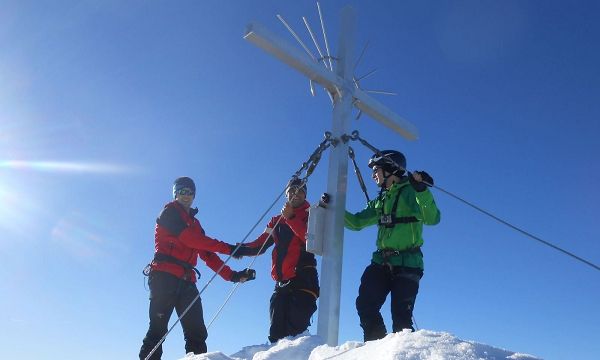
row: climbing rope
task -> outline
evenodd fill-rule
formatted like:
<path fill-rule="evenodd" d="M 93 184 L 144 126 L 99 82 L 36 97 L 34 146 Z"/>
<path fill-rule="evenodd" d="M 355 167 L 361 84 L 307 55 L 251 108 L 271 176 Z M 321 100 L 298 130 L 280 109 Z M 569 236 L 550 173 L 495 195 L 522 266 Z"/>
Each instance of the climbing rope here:
<path fill-rule="evenodd" d="M 165 340 L 173 329 L 188 312 L 195 302 L 199 299 L 202 294 L 215 278 L 222 270 L 231 258 L 244 243 L 257 226 L 262 222 L 264 218 L 286 192 L 285 187 L 258 220 L 247 233 L 215 273 L 211 277 L 195 297 L 181 314 L 173 325 L 168 330 L 144 360 L 148 360 Z M 325 132 L 324 136 L 325 138 L 311 154 L 307 161 L 303 162 L 300 168 L 294 174 L 291 178 L 299 178 L 303 171 L 306 170 L 306 175 L 302 178 L 300 188 L 306 184 L 309 176 L 311 175 L 321 159 L 322 154 L 331 144 L 333 140 L 330 132 Z M 237 283 L 230 292 L 225 301 L 211 321 L 209 326 L 213 323 L 238 287 L 240 283 Z M 258 255 L 256 255 L 251 263 L 246 269 L 249 269 L 255 261 Z M 265 241 L 259 250 L 260 252 L 266 243 Z M 277 226 L 282 217 L 280 217 L 275 225 Z"/>
<path fill-rule="evenodd" d="M 541 243 L 575 259 L 585 264 L 590 266 L 595 269 L 600 271 L 600 266 L 597 265 L 560 247 L 555 245 L 536 236 L 506 221 L 462 198 L 446 190 L 432 184 L 424 182 L 429 186 L 434 188 L 458 200 L 484 214 L 526 236 Z"/>
<path fill-rule="evenodd" d="M 237 290 L 240 284 L 238 281 L 232 288 L 226 297 L 223 303 L 216 312 L 213 316 L 208 325 L 206 326 L 207 330 L 211 327 L 212 323 L 216 320 L 221 313 L 224 308 L 228 303 L 230 299 Z M 268 241 L 268 237 L 263 243 L 257 252 L 257 254 L 252 257 L 252 261 L 250 263 L 246 268 L 248 269 L 252 267 L 259 255 L 262 255 L 262 251 Z M 277 227 L 283 217 L 281 216 L 274 225 L 273 228 Z M 296 195 L 294 194 L 292 201 Z M 238 246 L 236 250 L 240 247 Z"/>
<path fill-rule="evenodd" d="M 295 199 L 298 190 L 304 186 L 308 182 L 308 177 L 312 174 L 319 162 L 322 156 L 322 153 L 332 144 L 333 140 L 330 132 L 325 132 L 324 136 L 325 138 L 318 146 L 312 154 L 310 155 L 308 160 L 302 163 L 301 167 L 295 172 L 292 178 L 300 179 L 300 176 L 303 170 L 306 170 L 306 175 L 301 179 L 301 183 L 298 187 L 291 200 Z M 218 317 L 233 295 L 237 290 L 239 283 L 237 283 L 232 288 L 226 297 L 223 303 L 215 313 L 207 326 L 207 331 L 213 323 Z M 257 259 L 259 255 L 262 255 L 262 251 L 267 242 L 268 237 L 253 257 L 251 263 L 246 267 L 250 269 Z M 279 224 L 283 217 L 279 217 L 273 228 L 276 228 Z M 243 243 L 243 242 L 237 246 L 232 254 L 234 254 Z M 281 196 L 280 197 L 275 201 L 278 201 Z"/>
<path fill-rule="evenodd" d="M 560 247 L 538 237 L 502 219 L 488 211 L 487 211 L 460 197 L 440 187 L 424 181 L 425 184 L 442 192 L 458 200 L 495 220 L 528 237 L 556 250 L 595 269 L 600 271 L 600 266 Z M 379 150 L 360 137 L 358 131 L 353 131 L 351 135 L 343 135 L 342 138 L 345 141 L 351 140 L 355 141 L 357 140 L 376 154 L 380 154 L 380 150 Z M 401 166 L 397 166 L 401 169 L 407 172 L 410 177 L 411 172 Z"/>
<path fill-rule="evenodd" d="M 195 297 L 177 319 L 175 323 L 171 326 L 165 334 L 146 357 L 144 360 L 150 359 L 153 354 L 164 341 L 174 328 L 188 312 L 195 302 L 199 299 L 202 294 L 215 278 L 222 270 L 225 266 L 232 256 L 247 239 L 257 226 L 262 222 L 264 218 L 271 210 L 283 195 L 285 192 L 285 188 L 264 212 L 259 219 L 248 232 L 240 243 L 236 247 L 214 274 L 211 277 Z"/>

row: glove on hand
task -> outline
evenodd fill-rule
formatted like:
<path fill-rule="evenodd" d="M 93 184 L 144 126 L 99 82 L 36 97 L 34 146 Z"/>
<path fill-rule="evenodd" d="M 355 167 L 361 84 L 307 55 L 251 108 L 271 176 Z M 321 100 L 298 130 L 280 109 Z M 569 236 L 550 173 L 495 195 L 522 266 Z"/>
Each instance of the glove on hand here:
<path fill-rule="evenodd" d="M 256 250 L 244 245 L 242 245 L 235 251 L 237 244 L 235 245 L 230 245 L 231 247 L 231 253 L 232 257 L 236 259 L 240 259 L 245 256 L 249 256 L 256 255 Z"/>
<path fill-rule="evenodd" d="M 235 245 L 230 244 L 230 253 L 233 258 L 237 259 L 241 259 L 243 256 L 240 251 L 242 247 L 238 248 L 237 244 Z"/>
<path fill-rule="evenodd" d="M 247 281 L 254 280 L 256 277 L 256 273 L 254 269 L 244 269 L 246 270 L 238 271 L 233 271 L 231 281 L 235 283 L 241 282 L 242 283 Z"/>
<path fill-rule="evenodd" d="M 425 191 L 428 185 L 426 184 L 427 182 L 430 186 L 434 184 L 434 180 L 433 179 L 427 172 L 423 171 L 417 171 L 409 174 L 409 180 L 414 189 L 418 192 L 422 192 Z M 416 180 L 413 175 L 417 175 L 421 177 L 421 181 Z"/>

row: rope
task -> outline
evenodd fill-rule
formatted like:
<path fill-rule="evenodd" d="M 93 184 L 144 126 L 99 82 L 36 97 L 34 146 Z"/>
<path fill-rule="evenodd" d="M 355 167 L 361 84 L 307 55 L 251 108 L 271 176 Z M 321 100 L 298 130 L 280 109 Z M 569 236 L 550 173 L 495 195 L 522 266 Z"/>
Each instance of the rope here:
<path fill-rule="evenodd" d="M 517 231 L 526 236 L 560 252 L 595 269 L 600 271 L 600 266 L 597 265 L 560 247 L 555 245 L 532 234 L 510 223 L 483 209 L 448 191 L 427 182 L 423 181 L 426 185 L 438 190 L 468 205 L 474 209 L 509 227 L 514 230 Z M 370 149 L 375 153 L 381 153 L 378 149 L 359 136 L 358 131 L 353 131 L 351 136 L 345 135 L 342 137 L 345 141 L 350 140 L 357 140 Z M 401 166 L 397 166 L 401 169 L 407 172 L 410 177 L 410 172 L 405 169 Z"/>
<path fill-rule="evenodd" d="M 210 321 L 206 327 L 207 331 L 210 328 L 212 324 L 220 314 L 223 309 L 229 301 L 231 297 L 235 292 L 240 284 L 239 282 L 234 285 L 234 286 L 227 296 L 224 302 L 217 311 Z"/>
<path fill-rule="evenodd" d="M 199 299 L 201 295 L 212 282 L 217 275 L 222 271 L 231 258 L 244 243 L 249 236 L 262 221 L 284 194 L 287 188 L 286 186 L 259 219 L 252 227 L 219 268 L 213 275 L 181 314 L 176 321 L 168 330 L 144 360 L 148 360 L 162 344 L 173 329 L 188 312 L 195 302 Z M 304 162 L 298 171 L 292 176 L 298 178 L 304 169 L 306 172 L 306 176 L 302 178 L 300 188 L 306 184 L 308 178 L 313 172 L 321 158 L 321 153 L 330 146 L 332 140 L 330 132 L 324 132 L 325 139 L 319 145 L 311 155 L 308 160 Z M 238 287 L 240 283 L 237 283 L 227 297 L 224 303 L 219 309 L 207 328 L 213 323 Z M 249 269 L 256 260 L 258 253 L 251 263 L 246 269 Z M 266 243 L 266 240 L 258 251 L 260 252 Z M 277 226 L 281 219 L 280 217 L 274 226 Z M 294 192 L 294 197 L 297 195 Z"/>
<path fill-rule="evenodd" d="M 541 243 L 575 259 L 595 269 L 600 271 L 600 266 L 593 263 L 562 248 L 540 238 L 508 222 L 479 207 L 452 193 L 437 186 L 425 182 L 425 184 L 445 193 L 482 213 L 526 236 Z"/>
<path fill-rule="evenodd" d="M 212 276 L 204 286 L 198 294 L 190 303 L 186 308 L 181 314 L 173 325 L 169 329 L 144 360 L 148 360 L 154 353 L 162 344 L 173 329 L 181 320 L 187 313 L 193 305 L 200 297 L 201 295 L 215 278 L 222 270 L 226 266 L 227 262 L 231 259 L 232 255 L 230 254 L 216 272 Z M 273 207 L 285 193 L 285 188 L 273 202 L 266 211 L 262 214 L 260 218 L 248 232 L 240 243 L 236 247 L 232 252 L 233 255 L 238 249 L 243 244 L 258 225 L 262 222 L 264 217 L 270 212 Z"/>
<path fill-rule="evenodd" d="M 218 317 L 232 296 L 237 290 L 239 283 L 237 283 L 230 291 L 226 298 L 224 302 L 219 308 L 207 326 L 207 331 L 212 324 Z M 257 254 L 253 256 L 251 263 L 246 267 L 250 269 L 257 259 L 259 255 L 261 255 L 264 253 L 262 251 L 268 240 L 271 236 L 269 236 L 263 243 L 257 252 Z M 308 176 L 303 179 L 302 185 L 296 190 L 291 200 L 293 201 L 296 197 L 299 190 L 306 182 Z M 284 216 L 280 216 L 275 224 L 274 223 L 273 229 L 275 229 L 279 224 L 283 217 Z M 235 248 L 237 249 L 239 246 Z"/>
<path fill-rule="evenodd" d="M 431 187 L 443 192 L 490 217 L 499 222 L 526 236 L 560 252 L 595 269 L 600 271 L 600 266 L 593 263 L 562 248 L 542 239 L 508 222 L 477 206 L 450 192 L 439 187 L 424 181 L 425 184 Z M 360 137 L 358 131 L 353 131 L 351 136 L 345 135 L 342 137 L 345 141 L 350 140 L 357 140 L 370 149 L 375 153 L 380 153 L 379 150 Z M 398 167 L 401 169 L 408 172 L 410 177 L 410 172 L 400 166 Z"/>
<path fill-rule="evenodd" d="M 313 153 L 310 157 L 308 161 L 303 163 L 302 167 L 293 175 L 293 178 L 298 178 L 303 169 L 307 169 L 307 173 L 305 177 L 301 179 L 301 185 L 297 188 L 292 197 L 291 202 L 295 199 L 299 190 L 307 183 L 309 175 L 310 176 L 320 160 L 322 151 L 328 148 L 330 143 L 330 133 L 325 133 L 326 138 Z M 230 291 L 225 299 L 224 303 L 219 308 L 208 324 L 207 329 L 208 330 L 212 324 L 218 317 L 233 295 L 237 290 L 239 283 L 237 283 Z M 262 255 L 262 251 L 268 240 L 272 236 L 269 236 L 263 243 L 257 252 L 257 254 L 253 256 L 251 263 L 246 267 L 250 269 L 257 259 L 259 255 Z M 283 216 L 280 216 L 275 224 L 274 223 L 273 229 L 275 229 L 283 218 Z M 233 253 L 242 245 L 243 242 L 238 245 Z M 309 167 L 308 163 L 312 163 Z M 325 145 L 327 141 L 329 144 Z"/>
<path fill-rule="evenodd" d="M 222 311 L 229 301 L 232 296 L 236 291 L 240 283 L 236 283 L 227 296 L 224 301 L 210 321 L 206 328 L 209 329 L 212 324 L 218 317 Z M 266 244 L 270 236 L 269 236 L 261 246 L 258 251 L 256 255 L 254 255 L 251 262 L 247 267 L 247 269 L 251 268 L 257 259 L 259 255 L 262 255 L 262 250 Z M 277 226 L 283 217 L 280 217 L 275 224 L 274 228 Z"/>

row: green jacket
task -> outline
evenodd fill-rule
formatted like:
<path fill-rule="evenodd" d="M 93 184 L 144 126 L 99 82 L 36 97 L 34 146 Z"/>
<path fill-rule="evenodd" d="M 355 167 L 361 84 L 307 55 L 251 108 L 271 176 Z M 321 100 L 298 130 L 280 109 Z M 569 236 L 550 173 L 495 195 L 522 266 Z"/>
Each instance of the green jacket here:
<path fill-rule="evenodd" d="M 422 253 L 414 250 L 422 246 L 423 242 L 422 234 L 423 224 L 434 225 L 440 223 L 440 212 L 436 205 L 432 194 L 428 189 L 422 192 L 416 192 L 407 178 L 403 178 L 399 183 L 393 185 L 387 190 L 382 192 L 376 199 L 369 201 L 365 209 L 357 213 L 353 214 L 346 211 L 345 216 L 345 227 L 351 230 L 358 231 L 368 226 L 377 225 L 382 215 L 390 215 L 397 197 L 398 201 L 395 217 L 415 217 L 417 222 L 399 223 L 389 227 L 378 225 L 378 232 L 376 244 L 378 250 L 396 250 L 400 253 L 389 258 L 388 262 L 395 266 L 403 266 L 423 269 Z M 372 261 L 376 263 L 381 264 L 385 262 L 380 252 L 377 251 L 373 253 Z"/>

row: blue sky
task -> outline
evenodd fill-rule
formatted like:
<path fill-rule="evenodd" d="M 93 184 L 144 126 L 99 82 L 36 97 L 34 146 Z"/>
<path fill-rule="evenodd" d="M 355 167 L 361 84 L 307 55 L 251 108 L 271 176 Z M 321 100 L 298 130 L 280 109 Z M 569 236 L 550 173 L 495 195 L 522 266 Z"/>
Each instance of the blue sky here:
<path fill-rule="evenodd" d="M 197 180 L 199 219 L 209 235 L 233 243 L 240 241 L 331 127 L 331 102 L 321 88 L 313 99 L 306 78 L 241 38 L 246 24 L 255 21 L 294 42 L 275 15 L 280 14 L 309 42 L 300 17 L 307 16 L 314 28 L 318 27 L 316 2 L 152 1 L 2 1 L 0 22 L 0 255 L 1 358 L 74 359 L 88 353 L 90 358 L 135 358 L 147 327 L 147 293 L 141 271 L 152 257 L 154 220 L 164 204 L 170 200 L 172 179 L 185 174 Z M 321 1 L 331 47 L 337 50 L 340 8 L 351 3 L 358 12 L 357 54 L 367 41 L 371 44 L 357 70 L 358 77 L 378 67 L 379 71 L 361 83 L 365 88 L 398 92 L 397 96 L 374 95 L 378 100 L 416 125 L 422 137 L 411 143 L 364 115 L 351 126 L 375 146 L 402 150 L 408 158 L 408 169 L 429 171 L 437 185 L 463 197 L 542 238 L 599 264 L 600 254 L 597 216 L 600 142 L 600 46 L 597 2 L 471 1 L 445 2 L 365 1 Z M 480 214 L 444 194 L 433 191 L 443 219 L 438 226 L 425 228 L 425 272 L 414 315 L 420 328 L 453 333 L 459 337 L 551 359 L 584 358 L 600 352 L 599 273 Z M 273 284 L 269 276 L 270 258 L 262 255 L 255 264 L 259 279 L 242 286 L 209 331 L 208 349 L 232 353 L 245 345 L 265 343 L 268 330 L 268 301 Z M 354 307 L 360 276 L 374 249 L 375 229 L 345 233 L 340 342 L 363 338 Z M 233 285 L 217 278 L 202 296 L 207 323 Z M 310 179 L 308 199 L 313 202 L 326 187 L 326 158 Z M 348 210 L 359 211 L 365 204 L 354 175 L 348 176 Z M 178 327 L 165 343 L 165 359 L 183 356 L 182 334 Z M 364 174 L 370 152 L 358 144 L 353 144 Z M 212 274 L 205 266 L 200 266 L 203 284 Z M 248 260 L 231 262 L 233 269 L 245 268 Z M 389 304 L 383 310 L 389 327 Z M 371 196 L 378 190 L 368 181 Z M 316 333 L 316 315 L 310 332 Z M 264 229 L 261 223 L 252 238 Z"/>

